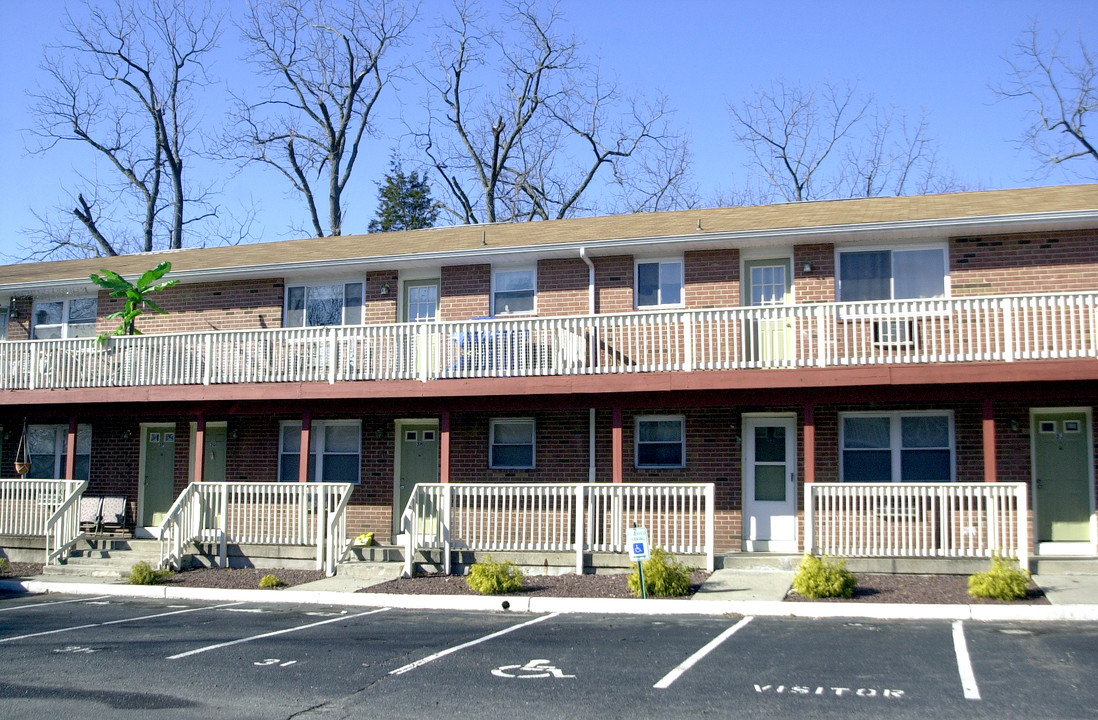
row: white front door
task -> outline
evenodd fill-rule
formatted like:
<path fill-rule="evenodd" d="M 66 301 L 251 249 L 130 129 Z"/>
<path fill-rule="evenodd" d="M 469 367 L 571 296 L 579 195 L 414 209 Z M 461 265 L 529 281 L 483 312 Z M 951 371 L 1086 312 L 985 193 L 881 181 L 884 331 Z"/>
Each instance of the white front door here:
<path fill-rule="evenodd" d="M 745 417 L 743 426 L 744 466 L 744 521 L 744 545 L 746 551 L 796 552 L 798 548 L 797 536 L 796 427 L 795 417 Z"/>

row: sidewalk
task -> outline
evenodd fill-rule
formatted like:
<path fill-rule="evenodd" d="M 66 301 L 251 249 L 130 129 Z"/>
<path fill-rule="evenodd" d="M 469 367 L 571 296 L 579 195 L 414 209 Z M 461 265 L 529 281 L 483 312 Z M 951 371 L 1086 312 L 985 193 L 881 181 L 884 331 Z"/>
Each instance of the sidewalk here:
<path fill-rule="evenodd" d="M 649 615 L 728 615 L 781 616 L 812 618 L 832 617 L 882 619 L 1008 621 L 1098 621 L 1098 575 L 1045 575 L 1032 578 L 1045 592 L 1051 605 L 975 604 L 971 605 L 780 602 L 791 585 L 794 572 L 778 570 L 716 570 L 690 600 L 668 599 L 551 598 L 536 597 L 453 595 L 399 595 L 356 592 L 370 581 L 336 576 L 282 590 L 235 590 L 165 586 L 133 586 L 112 578 L 49 576 L 0 581 L 0 592 L 59 593 L 101 596 L 377 607 L 430 610 L 579 613 Z"/>

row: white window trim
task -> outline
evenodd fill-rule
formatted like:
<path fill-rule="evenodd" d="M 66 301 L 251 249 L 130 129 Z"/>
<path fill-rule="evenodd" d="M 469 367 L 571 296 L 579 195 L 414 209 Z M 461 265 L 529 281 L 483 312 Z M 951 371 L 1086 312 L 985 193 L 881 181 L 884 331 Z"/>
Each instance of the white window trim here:
<path fill-rule="evenodd" d="M 287 328 L 286 321 L 289 315 L 289 296 L 292 289 L 305 288 L 305 304 L 303 308 L 303 322 L 307 321 L 308 307 L 308 288 L 339 286 L 343 288 L 344 303 L 346 298 L 346 286 L 350 284 L 359 284 L 361 288 L 361 304 L 359 310 L 360 316 L 358 322 L 351 325 L 345 324 L 346 314 L 346 305 L 344 304 L 341 319 L 340 326 L 353 326 L 362 325 L 365 321 L 365 316 L 367 299 L 366 294 L 367 285 L 365 278 L 348 278 L 350 279 L 334 280 L 298 281 L 285 283 L 282 313 L 282 326 Z M 321 327 L 304 324 L 296 327 Z"/>
<path fill-rule="evenodd" d="M 639 415 L 634 418 L 634 467 L 638 469 L 681 469 L 686 467 L 686 434 L 685 415 Z M 639 436 L 639 426 L 644 422 L 670 421 L 679 421 L 681 430 L 680 444 L 681 448 L 680 452 L 681 462 L 675 465 L 667 464 L 641 464 L 639 458 L 639 450 L 641 443 Z"/>
<path fill-rule="evenodd" d="M 315 479 L 309 482 L 326 482 L 323 478 L 323 463 L 319 461 L 325 453 L 324 448 L 324 428 L 330 426 L 355 426 L 358 430 L 357 466 L 358 470 L 353 485 L 361 485 L 362 481 L 361 473 L 362 447 L 361 420 L 345 419 L 337 420 L 313 420 L 310 427 L 310 455 L 316 457 L 315 468 Z M 282 478 L 282 464 L 283 456 L 289 454 L 284 448 L 284 436 L 286 427 L 294 427 L 300 432 L 302 424 L 300 420 L 282 420 L 279 425 L 279 457 L 277 478 Z M 329 482 L 349 482 L 344 480 L 334 480 Z M 349 453 L 341 453 L 336 454 L 344 455 Z"/>
<path fill-rule="evenodd" d="M 490 313 L 493 317 L 498 316 L 506 317 L 515 316 L 529 316 L 537 314 L 538 279 L 537 267 L 536 266 L 493 266 L 491 271 L 490 294 Z M 497 292 L 497 274 L 502 273 L 516 273 L 519 272 L 527 272 L 532 273 L 533 280 L 532 287 L 533 294 L 531 310 L 527 311 L 506 312 L 497 310 L 496 296 Z"/>
<path fill-rule="evenodd" d="M 634 262 L 633 294 L 634 298 L 634 310 L 685 308 L 685 302 L 685 261 L 683 256 L 676 257 L 646 258 L 636 258 Z M 662 303 L 662 287 L 658 288 L 660 300 L 657 304 L 641 305 L 639 299 L 639 265 L 644 264 L 656 264 L 660 266 L 671 263 L 677 263 L 680 268 L 680 301 L 676 303 Z"/>
<path fill-rule="evenodd" d="M 77 323 L 81 325 L 89 325 L 93 328 L 92 337 L 96 334 L 98 323 L 98 295 L 85 295 L 54 297 L 37 297 L 32 301 L 30 334 L 32 339 L 39 339 L 35 337 L 39 324 L 35 321 L 37 308 L 41 304 L 62 302 L 62 315 L 61 322 L 57 324 L 48 324 L 44 327 L 61 327 L 61 339 L 71 338 L 70 329 L 75 323 L 70 323 L 70 305 L 72 300 L 84 300 L 95 299 L 97 306 L 95 320 L 89 323 Z"/>
<path fill-rule="evenodd" d="M 63 462 L 67 452 L 68 425 L 48 423 L 36 423 L 28 426 L 28 434 L 31 428 L 39 428 L 44 427 L 52 429 L 54 433 L 54 442 L 53 455 L 54 469 L 51 479 L 59 479 L 64 477 L 65 469 Z M 77 426 L 77 457 L 89 457 L 89 472 L 90 474 L 90 465 L 92 434 L 92 424 L 82 423 Z M 88 453 L 79 453 L 80 439 L 87 437 Z"/>
<path fill-rule="evenodd" d="M 902 450 L 901 419 L 905 417 L 928 416 L 946 416 L 948 421 L 950 464 L 950 482 L 956 482 L 957 472 L 956 436 L 954 412 L 950 410 L 928 410 L 924 411 L 891 411 L 879 412 L 869 411 L 843 412 L 838 414 L 839 436 L 838 444 L 839 454 L 839 482 L 847 482 L 844 476 L 845 430 L 845 417 L 889 417 L 890 438 L 889 449 L 891 456 L 891 483 L 902 483 Z"/>
<path fill-rule="evenodd" d="M 537 431 L 535 417 L 517 417 L 515 418 L 494 418 L 489 421 L 488 452 L 489 468 L 500 470 L 531 470 L 536 469 L 536 457 L 537 453 L 536 446 Z M 531 464 L 527 466 L 523 465 L 496 465 L 493 461 L 494 454 L 493 450 L 496 445 L 494 441 L 494 430 L 497 425 L 521 424 L 530 424 L 531 430 L 530 444 L 531 450 Z M 516 443 L 508 445 L 519 445 Z"/>
<path fill-rule="evenodd" d="M 842 299 L 841 278 L 841 255 L 847 253 L 897 251 L 941 250 L 943 254 L 944 277 L 943 282 L 943 298 L 951 298 L 950 256 L 948 243 L 922 243 L 920 244 L 888 245 L 851 246 L 835 249 L 834 260 L 834 277 L 836 297 L 838 302 L 881 302 L 897 300 L 895 296 L 895 276 L 890 276 L 890 296 L 887 300 L 871 301 L 854 301 Z"/>

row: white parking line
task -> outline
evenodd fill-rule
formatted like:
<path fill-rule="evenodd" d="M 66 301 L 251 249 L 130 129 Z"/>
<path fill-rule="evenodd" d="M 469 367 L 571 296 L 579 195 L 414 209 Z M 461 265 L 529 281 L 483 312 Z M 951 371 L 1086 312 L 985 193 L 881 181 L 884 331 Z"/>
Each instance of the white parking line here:
<path fill-rule="evenodd" d="M 653 687 L 657 689 L 666 689 L 683 674 L 718 646 L 753 620 L 753 616 L 746 616 L 733 626 L 727 629 L 693 654 L 656 683 Z"/>
<path fill-rule="evenodd" d="M 270 632 L 204 647 L 167 657 L 168 660 L 174 660 L 198 654 L 217 649 L 302 630 L 330 623 L 371 615 L 389 610 L 389 608 L 381 608 L 353 615 L 341 616 L 318 622 Z"/>
<path fill-rule="evenodd" d="M 23 635 L 0 638 L 0 644 L 12 641 L 90 628 L 134 622 L 169 616 L 238 605 L 242 603 L 228 603 L 222 605 L 194 608 L 150 615 L 76 626 L 72 626 Z"/>
<path fill-rule="evenodd" d="M 107 598 L 112 596 L 105 595 L 88 598 L 83 597 L 70 600 L 35 603 L 29 603 L 22 605 L 0 608 L 0 612 L 42 607 L 54 605 L 83 602 L 89 602 Z"/>
<path fill-rule="evenodd" d="M 971 700 L 980 700 L 981 697 L 972 666 L 963 629 L 963 622 L 954 620 L 952 627 L 954 645 L 958 668 L 965 698 Z"/>
<path fill-rule="evenodd" d="M 558 616 L 560 613 L 552 613 L 523 623 L 512 626 L 471 641 L 446 649 L 394 670 L 390 671 L 389 675 L 399 675 L 453 653 L 520 629 Z"/>

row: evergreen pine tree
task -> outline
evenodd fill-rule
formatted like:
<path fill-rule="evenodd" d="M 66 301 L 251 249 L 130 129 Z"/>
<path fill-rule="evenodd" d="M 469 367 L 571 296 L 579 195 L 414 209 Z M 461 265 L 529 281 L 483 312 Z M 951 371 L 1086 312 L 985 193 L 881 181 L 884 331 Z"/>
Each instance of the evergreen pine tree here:
<path fill-rule="evenodd" d="M 426 175 L 421 176 L 415 171 L 406 176 L 398 161 L 390 161 L 390 172 L 386 175 L 383 183 L 379 184 L 379 201 L 376 218 L 369 223 L 368 229 L 369 233 L 419 229 L 433 227 L 439 212 L 437 203 L 432 199 L 430 189 Z"/>

